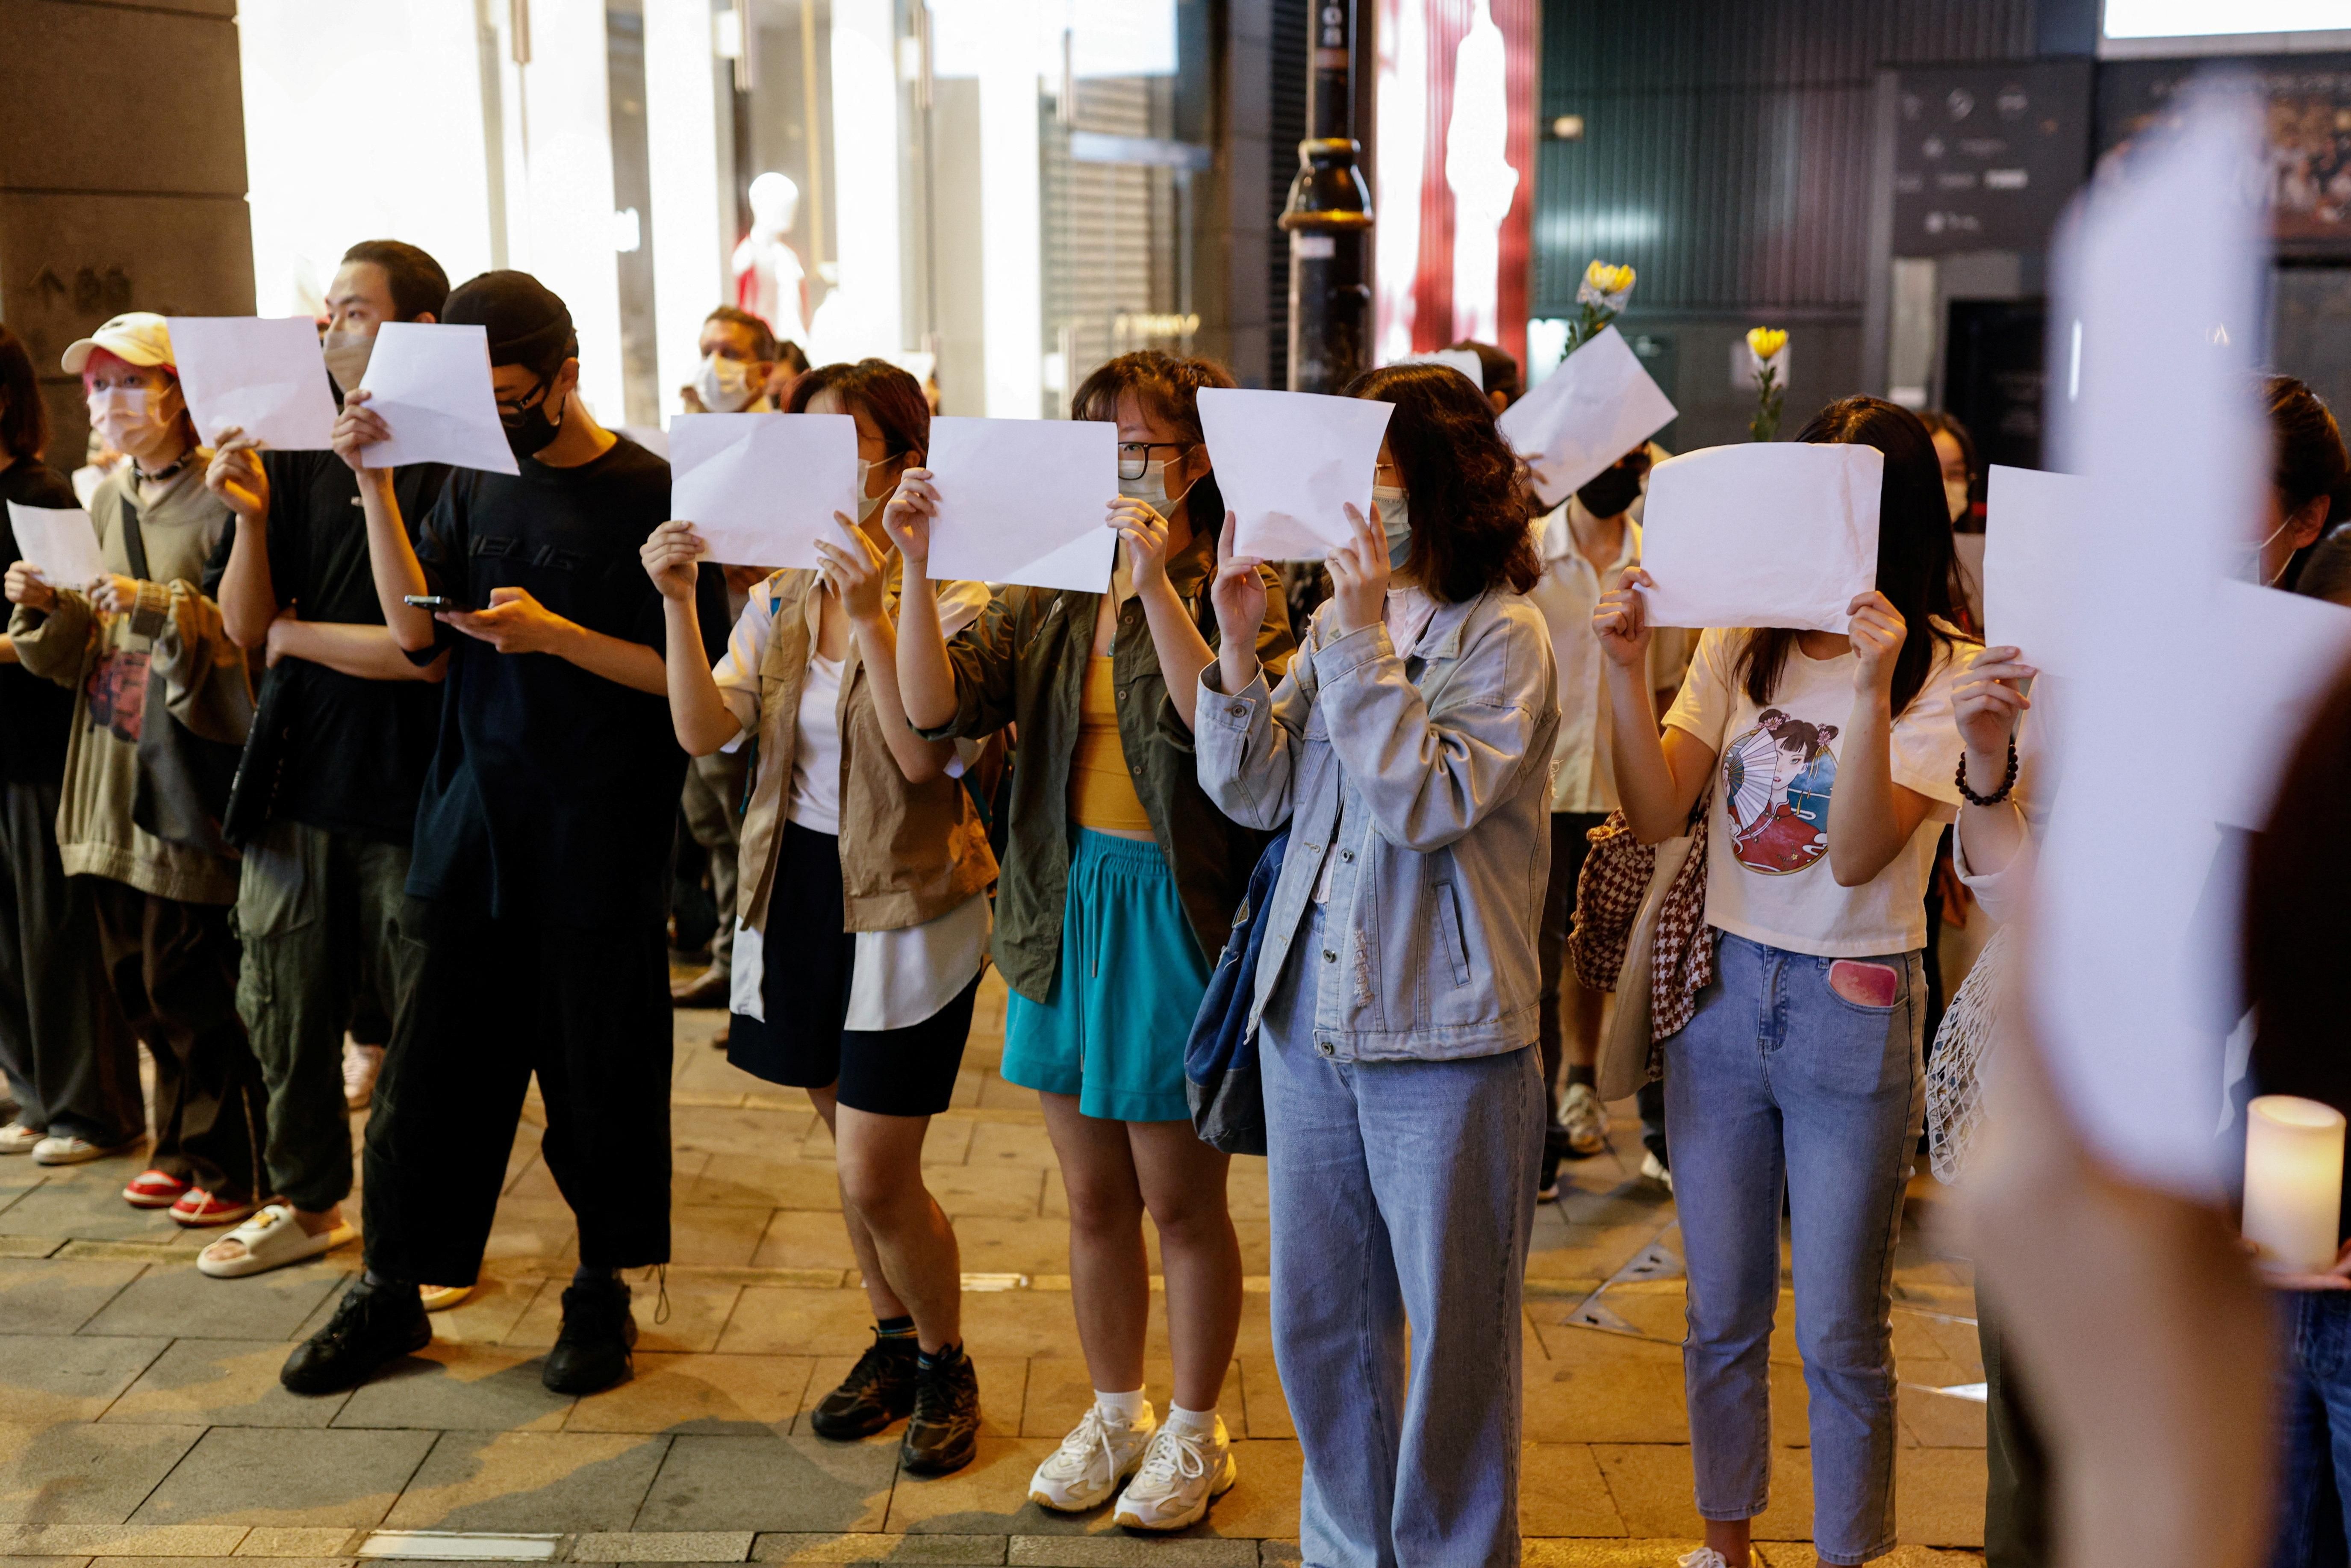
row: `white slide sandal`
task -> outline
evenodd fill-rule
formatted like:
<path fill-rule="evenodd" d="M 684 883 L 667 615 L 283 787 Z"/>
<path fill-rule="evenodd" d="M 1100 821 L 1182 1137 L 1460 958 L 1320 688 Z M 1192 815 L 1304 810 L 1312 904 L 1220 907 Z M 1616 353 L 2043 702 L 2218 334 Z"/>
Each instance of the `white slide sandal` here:
<path fill-rule="evenodd" d="M 345 1222 L 316 1236 L 304 1232 L 291 1206 L 281 1202 L 268 1204 L 224 1238 L 201 1252 L 196 1262 L 201 1272 L 212 1278 L 240 1278 L 268 1271 L 317 1257 L 356 1238 L 356 1228 Z M 215 1259 L 214 1253 L 229 1240 L 238 1243 L 242 1250 L 234 1256 Z"/>

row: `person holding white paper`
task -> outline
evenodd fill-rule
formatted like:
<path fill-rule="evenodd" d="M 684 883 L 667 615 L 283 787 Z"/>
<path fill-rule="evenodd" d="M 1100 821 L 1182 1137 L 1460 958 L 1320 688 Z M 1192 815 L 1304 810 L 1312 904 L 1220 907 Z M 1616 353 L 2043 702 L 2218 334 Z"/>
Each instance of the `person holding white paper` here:
<path fill-rule="evenodd" d="M 1797 1325 L 1810 1396 L 1814 1551 L 1824 1563 L 1857 1564 L 1893 1547 L 1895 1419 L 1888 1261 L 1923 1116 L 1924 883 L 1938 836 L 1960 800 L 1951 685 L 1976 651 L 1949 622 L 1957 601 L 1949 518 L 1932 440 L 1915 414 L 1878 399 L 1854 397 L 1823 408 L 1798 439 L 1868 444 L 1884 455 L 1876 591 L 1855 597 L 1849 631 L 1706 630 L 1661 736 L 1650 700 L 1643 570 L 1626 571 L 1593 619 L 1607 657 L 1614 779 L 1628 823 L 1645 842 L 1677 834 L 1703 800 L 1707 842 L 1705 922 L 1694 1017 L 1665 1042 L 1667 1119 L 1689 1282 L 1685 1366 L 1698 1507 L 1708 1535 L 1688 1568 L 1744 1568 L 1751 1518 L 1766 1507 L 1771 1453 L 1764 1360 L 1779 1297 L 1782 1191 L 1794 1218 Z"/>
<path fill-rule="evenodd" d="M 1096 1401 L 1030 1480 L 1029 1498 L 1058 1511 L 1079 1511 L 1118 1498 L 1113 1519 L 1132 1528 L 1172 1530 L 1196 1521 L 1238 1473 L 1217 1403 L 1238 1330 L 1242 1261 L 1225 1203 L 1226 1157 L 1196 1136 L 1183 1075 L 1186 1035 L 1264 841 L 1221 813 L 1200 787 L 1186 741 L 1199 668 L 1212 656 L 1207 601 L 1222 504 L 1198 420 L 1200 390 L 1233 385 L 1223 366 L 1144 350 L 1114 358 L 1085 379 L 1071 402 L 1076 417 L 1117 421 L 1120 496 L 1102 497 L 1124 536 L 1111 593 L 1010 587 L 949 644 L 935 634 L 926 569 L 939 493 L 924 469 L 907 474 L 886 517 L 906 563 L 908 612 L 899 622 L 898 664 L 908 716 L 928 738 L 980 738 L 1017 724 L 1019 737 L 992 952 L 1009 986 L 1002 1076 L 1039 1092 L 1070 1196 L 1073 1301 Z M 1147 1210 L 1162 1242 L 1174 1383 L 1168 1419 L 1155 1422 L 1142 1377 L 1150 1294 L 1141 1220 Z M 1258 657 L 1278 670 L 1290 656 L 1289 626 L 1278 609 L 1251 632 Z"/>
<path fill-rule="evenodd" d="M 1222 561 L 1217 597 L 1223 651 L 1198 678 L 1197 769 L 1204 789 L 1238 821 L 1289 832 L 1289 846 L 1269 903 L 1253 998 L 1268 1144 L 1274 1343 L 1302 1449 L 1301 1552 L 1312 1563 L 1517 1563 L 1520 1556 L 1521 1301 L 1545 1108 L 1539 1066 L 1540 965 L 1534 938 L 1548 862 L 1549 779 L 1559 699 L 1549 636 L 1527 593 L 1540 576 L 1520 468 L 1481 392 L 1449 368 L 1405 363 L 1359 376 L 1344 394 L 1391 403 L 1371 518 L 1348 508 L 1354 537 L 1327 558 L 1334 590 L 1279 684 L 1247 652 L 1265 601 L 1248 559 Z"/>
<path fill-rule="evenodd" d="M 83 378 L 93 426 L 130 460 L 102 481 L 92 501 L 105 572 L 89 584 L 52 584 L 23 560 L 8 568 L 9 643 L 25 670 L 76 693 L 57 827 L 65 873 L 86 882 L 96 910 L 99 959 L 119 1005 L 156 1063 L 155 1139 L 145 1168 L 122 1188 L 132 1207 L 164 1209 L 190 1228 L 237 1224 L 266 1197 L 258 1070 L 235 1009 L 236 943 L 229 915 L 237 891 L 237 860 L 218 831 L 228 777 L 253 711 L 244 657 L 222 631 L 217 605 L 199 587 L 205 561 L 230 521 L 226 508 L 204 489 L 201 455 L 176 381 L 167 321 L 137 311 L 115 318 L 67 349 L 62 364 Z"/>
<path fill-rule="evenodd" d="M 357 1237 L 341 1212 L 353 1183 L 350 1101 L 367 1106 L 383 1048 L 344 1043 L 347 1026 L 361 1001 L 387 1018 L 393 1010 L 402 953 L 401 915 L 418 800 L 432 757 L 445 662 L 412 664 L 386 628 L 372 579 L 360 473 L 334 451 L 264 451 L 232 428 L 213 455 L 205 483 L 237 519 L 215 549 L 204 577 L 232 641 L 266 655 L 259 711 L 227 812 L 226 835 L 239 845 L 240 1004 L 267 1090 L 265 1155 L 274 1201 L 198 1256 L 198 1270 L 214 1278 L 241 1277 L 310 1259 Z M 372 240 L 350 247 L 327 289 L 329 350 L 338 385 L 358 386 L 377 329 L 387 321 L 436 321 L 449 292 L 445 274 L 427 253 L 399 241 Z M 422 520 L 438 501 L 451 470 L 442 464 L 414 464 L 390 471 L 400 516 Z"/>
<path fill-rule="evenodd" d="M 694 565 L 705 550 L 691 522 L 663 522 L 641 551 L 645 569 L 665 597 L 670 711 L 679 743 L 696 758 L 756 743 L 759 767 L 742 826 L 738 905 L 720 913 L 737 926 L 728 1060 L 755 1077 L 807 1090 L 835 1137 L 845 1220 L 876 1321 L 874 1344 L 810 1415 L 823 1437 L 857 1440 L 911 1416 L 901 1444 L 903 1467 L 918 1475 L 960 1469 L 975 1455 L 979 1416 L 976 1374 L 962 1347 L 958 1249 L 952 1226 L 925 1185 L 920 1162 L 930 1119 L 950 1106 L 992 928 L 987 891 L 998 868 L 953 743 L 918 737 L 900 703 L 893 619 L 898 574 L 879 515 L 904 469 L 921 461 L 931 418 L 918 382 L 879 359 L 815 369 L 794 387 L 794 413 L 846 414 L 856 420 L 862 505 L 855 520 L 837 512 L 838 537 L 817 542 L 822 569 L 776 570 L 756 588 L 714 673 L 704 651 L 693 605 Z M 989 600 L 985 584 L 956 581 L 935 595 L 942 634 L 952 636 L 976 618 Z"/>
<path fill-rule="evenodd" d="M 135 1040 L 108 989 L 99 960 L 91 879 L 66 876 L 56 828 L 75 708 L 74 694 L 23 667 L 9 639 L 0 634 L 0 1064 L 19 1095 L 14 1118 L 0 1129 L 0 1155 L 27 1155 L 43 1166 L 81 1163 L 137 1143 L 145 1128 Z M 68 482 L 42 460 L 50 431 L 31 356 L 17 335 L 0 324 L 0 561 L 24 559 L 7 517 L 8 504 L 56 509 L 78 507 Z"/>

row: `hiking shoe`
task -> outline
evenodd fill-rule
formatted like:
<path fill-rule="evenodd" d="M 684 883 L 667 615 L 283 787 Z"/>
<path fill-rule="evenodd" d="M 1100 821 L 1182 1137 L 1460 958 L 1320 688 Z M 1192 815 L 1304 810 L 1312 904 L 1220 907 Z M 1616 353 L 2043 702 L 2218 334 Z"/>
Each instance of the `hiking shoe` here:
<path fill-rule="evenodd" d="M 967 1353 L 958 1345 L 946 1347 L 918 1372 L 911 1416 L 902 1440 L 901 1468 L 914 1475 L 943 1475 L 963 1468 L 975 1457 L 980 1411 L 976 1373 Z"/>
<path fill-rule="evenodd" d="M 811 1426 L 819 1436 L 837 1441 L 856 1440 L 874 1434 L 914 1410 L 919 1375 L 919 1346 L 912 1337 L 884 1338 L 877 1329 L 875 1338 L 841 1383 L 820 1401 L 811 1415 Z"/>
<path fill-rule="evenodd" d="M 1132 1425 L 1119 1423 L 1096 1402 L 1033 1474 L 1029 1493 L 1030 1500 L 1048 1509 L 1066 1512 L 1082 1511 L 1108 1500 L 1128 1477 L 1138 1469 L 1157 1427 L 1148 1402 Z"/>
<path fill-rule="evenodd" d="M 281 1369 L 280 1383 L 290 1391 L 304 1395 L 333 1395 L 360 1385 L 386 1364 L 420 1351 L 431 1343 L 433 1333 L 412 1287 L 372 1287 L 363 1278 L 346 1291 L 328 1325 L 298 1348 Z"/>
<path fill-rule="evenodd" d="M 579 1396 L 601 1391 L 628 1379 L 632 1374 L 632 1349 L 638 1329 L 630 1309 L 631 1293 L 626 1284 L 617 1280 L 607 1282 L 576 1283 L 566 1288 L 561 1296 L 562 1327 L 543 1365 L 542 1383 L 550 1392 Z"/>
<path fill-rule="evenodd" d="M 1607 1149 L 1608 1115 L 1592 1086 L 1581 1082 L 1569 1085 L 1562 1100 L 1558 1123 L 1564 1134 L 1565 1152 L 1568 1157 L 1579 1159 L 1594 1157 Z"/>
<path fill-rule="evenodd" d="M 1119 1498 L 1113 1521 L 1124 1528 L 1145 1531 L 1175 1531 L 1195 1523 L 1205 1515 L 1212 1500 L 1233 1487 L 1238 1474 L 1227 1429 L 1219 1415 L 1211 1431 L 1178 1430 L 1172 1421 L 1160 1426 L 1147 1447 L 1139 1470 Z"/>

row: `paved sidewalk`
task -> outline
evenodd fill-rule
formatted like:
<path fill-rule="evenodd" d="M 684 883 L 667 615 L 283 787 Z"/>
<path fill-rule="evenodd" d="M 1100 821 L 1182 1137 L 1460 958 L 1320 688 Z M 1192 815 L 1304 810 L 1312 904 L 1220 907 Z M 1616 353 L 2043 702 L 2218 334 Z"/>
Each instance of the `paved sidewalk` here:
<path fill-rule="evenodd" d="M 979 1458 L 959 1475 L 925 1480 L 895 1472 L 896 1431 L 855 1446 L 817 1439 L 803 1415 L 868 1343 L 871 1323 L 840 1221 L 828 1134 L 803 1095 L 736 1073 L 707 1043 L 718 1013 L 680 1013 L 674 1108 L 675 1251 L 663 1314 L 651 1284 L 637 1284 L 638 1375 L 621 1388 L 580 1401 L 548 1394 L 538 1379 L 575 1249 L 570 1217 L 538 1155 L 536 1103 L 517 1144 L 481 1291 L 435 1322 L 435 1344 L 393 1374 L 345 1397 L 299 1400 L 275 1382 L 287 1350 L 324 1321 L 358 1264 L 357 1248 L 247 1281 L 211 1281 L 193 1269 L 199 1236 L 119 1200 L 135 1158 L 56 1171 L 0 1159 L 0 1557 L 79 1565 L 99 1558 L 393 1560 L 493 1550 L 574 1562 L 1003 1564 L 1009 1568 L 1258 1568 L 1295 1563 L 1299 1456 L 1268 1337 L 1266 1193 L 1261 1161 L 1235 1160 L 1230 1191 L 1249 1281 L 1238 1352 L 1223 1396 L 1242 1478 L 1203 1523 L 1176 1541 L 1133 1538 L 1095 1515 L 1053 1516 L 1025 1501 L 1025 1480 L 1091 1397 L 1068 1298 L 1065 1199 L 1035 1098 L 998 1078 L 1003 991 L 991 975 L 953 1108 L 932 1127 L 926 1172 L 964 1249 L 967 1335 L 987 1411 Z M 1573 1188 L 1539 1216 L 1528 1278 L 1523 1519 L 1530 1564 L 1656 1568 L 1695 1543 L 1679 1352 L 1681 1291 L 1671 1199 L 1639 1176 L 1636 1129 L 1620 1118 L 1614 1154 L 1569 1167 Z M 1968 1267 L 1936 1255 L 1914 1223 L 1897 1260 L 1895 1341 L 1902 1384 L 1901 1563 L 1978 1562 L 1983 1480 L 1981 1403 L 1934 1391 L 1980 1382 Z M 1772 1366 L 1778 1449 L 1773 1505 L 1756 1529 L 1770 1568 L 1811 1564 L 1803 1387 L 1785 1297 Z M 1168 1378 L 1164 1319 L 1154 1322 L 1150 1397 L 1165 1406 Z M 469 1547 L 453 1533 L 542 1538 Z"/>

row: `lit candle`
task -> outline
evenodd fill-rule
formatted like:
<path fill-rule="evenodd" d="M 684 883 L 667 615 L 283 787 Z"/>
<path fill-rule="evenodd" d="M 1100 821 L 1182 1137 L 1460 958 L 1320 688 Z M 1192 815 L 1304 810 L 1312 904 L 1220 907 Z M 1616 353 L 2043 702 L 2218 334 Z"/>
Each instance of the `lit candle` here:
<path fill-rule="evenodd" d="M 2323 1273 L 2335 1260 L 2344 1176 L 2346 1116 L 2328 1105 L 2295 1096 L 2266 1094 L 2250 1102 L 2241 1234 L 2256 1247 L 2262 1266 L 2287 1272 Z"/>

